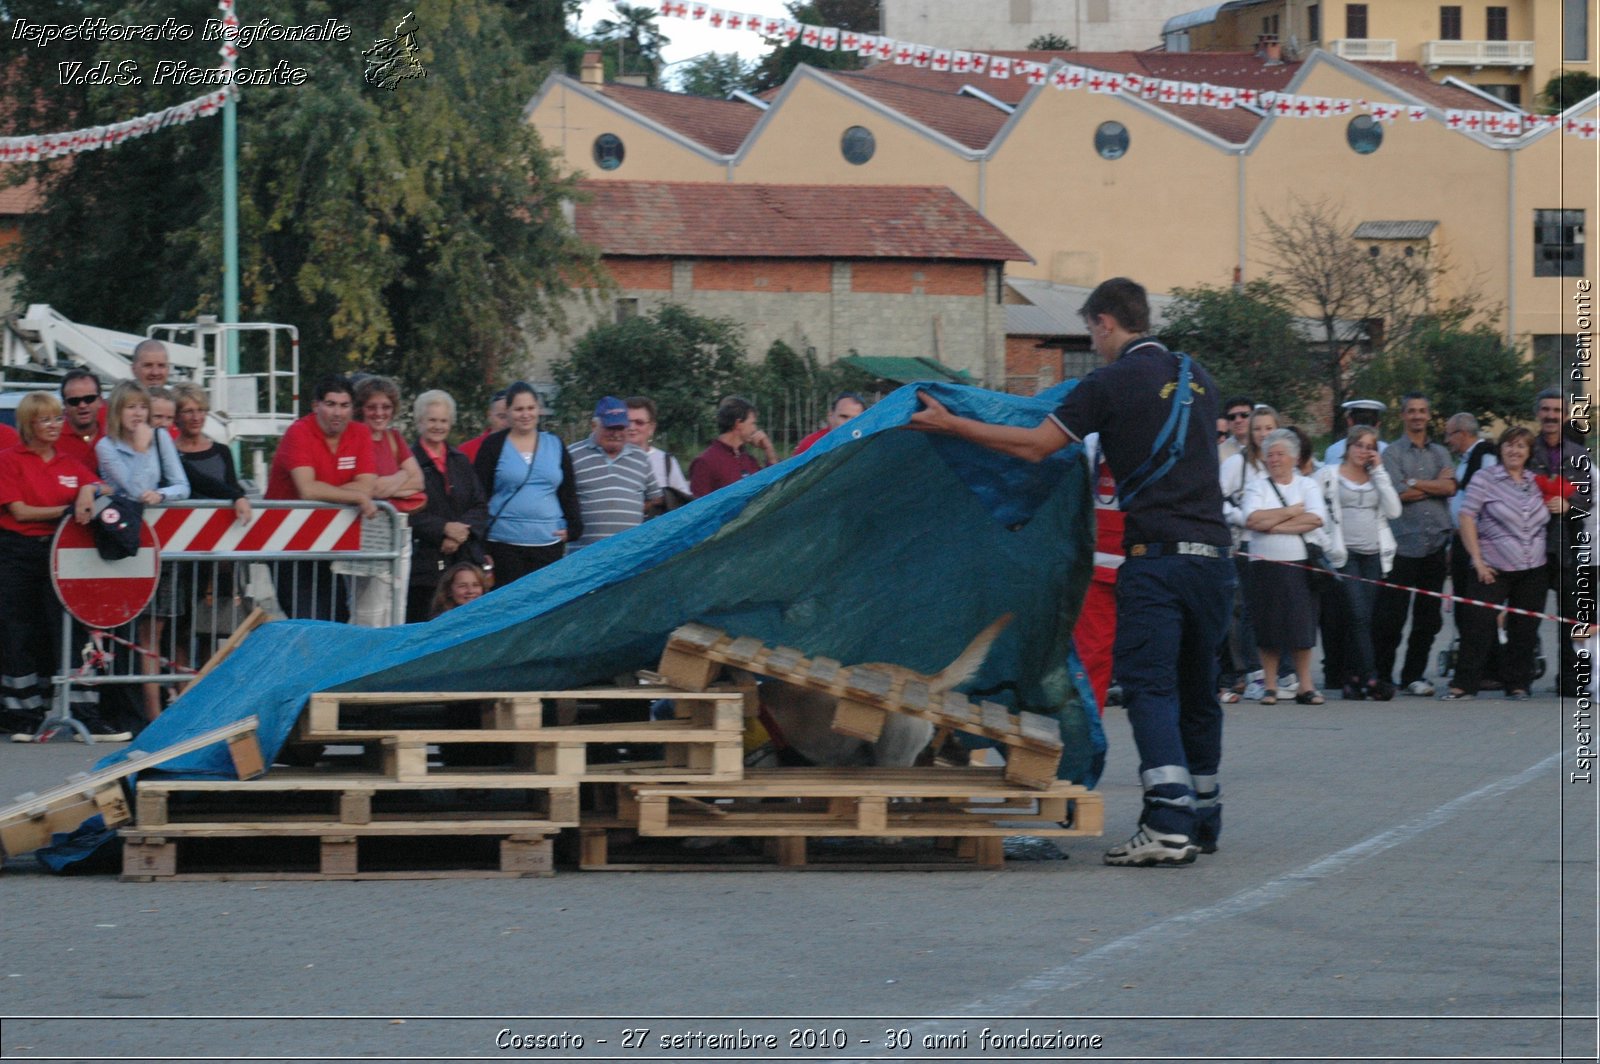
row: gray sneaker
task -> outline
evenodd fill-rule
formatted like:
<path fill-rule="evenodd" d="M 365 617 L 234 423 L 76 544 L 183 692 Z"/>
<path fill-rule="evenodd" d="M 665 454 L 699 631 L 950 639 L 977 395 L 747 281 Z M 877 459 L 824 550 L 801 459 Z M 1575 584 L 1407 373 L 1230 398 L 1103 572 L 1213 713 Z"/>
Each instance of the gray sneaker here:
<path fill-rule="evenodd" d="M 1187 835 L 1154 832 L 1141 824 L 1136 832 L 1127 842 L 1113 847 L 1105 853 L 1103 860 L 1106 865 L 1136 867 L 1184 865 L 1194 862 L 1200 850 Z"/>
<path fill-rule="evenodd" d="M 1436 692 L 1435 687 L 1422 678 L 1411 682 L 1404 687 L 1404 691 L 1409 695 L 1421 697 L 1433 697 Z"/>

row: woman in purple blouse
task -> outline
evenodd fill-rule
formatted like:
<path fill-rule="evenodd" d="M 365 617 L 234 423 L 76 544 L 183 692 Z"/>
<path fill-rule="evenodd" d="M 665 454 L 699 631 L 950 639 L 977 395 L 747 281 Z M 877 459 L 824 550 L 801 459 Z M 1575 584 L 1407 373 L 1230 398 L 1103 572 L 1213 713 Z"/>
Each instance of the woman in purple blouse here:
<path fill-rule="evenodd" d="M 1527 610 L 1539 610 L 1546 593 L 1545 527 L 1550 515 L 1528 465 L 1535 435 L 1526 427 L 1507 428 L 1499 440 L 1500 465 L 1480 469 L 1471 481 L 1459 514 L 1460 536 L 1472 563 L 1468 579 L 1459 595 Z M 1496 635 L 1496 609 L 1461 604 L 1457 613 L 1460 641 L 1457 669 L 1445 701 L 1477 697 L 1483 667 Z M 1508 699 L 1526 700 L 1533 679 L 1537 618 L 1507 613 L 1505 624 L 1507 643 L 1502 665 Z"/>

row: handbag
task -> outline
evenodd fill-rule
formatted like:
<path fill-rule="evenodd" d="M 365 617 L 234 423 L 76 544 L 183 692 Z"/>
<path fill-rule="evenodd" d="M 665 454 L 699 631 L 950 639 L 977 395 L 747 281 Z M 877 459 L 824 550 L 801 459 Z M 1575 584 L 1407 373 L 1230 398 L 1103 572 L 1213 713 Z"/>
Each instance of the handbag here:
<path fill-rule="evenodd" d="M 1319 596 L 1331 592 L 1338 583 L 1338 575 L 1331 565 L 1323 548 L 1319 545 L 1308 540 L 1302 533 L 1300 537 L 1306 551 L 1306 564 L 1310 569 L 1308 576 L 1308 583 L 1311 591 Z M 1269 475 L 1267 479 L 1282 505 L 1287 508 L 1288 504 L 1276 483 Z"/>

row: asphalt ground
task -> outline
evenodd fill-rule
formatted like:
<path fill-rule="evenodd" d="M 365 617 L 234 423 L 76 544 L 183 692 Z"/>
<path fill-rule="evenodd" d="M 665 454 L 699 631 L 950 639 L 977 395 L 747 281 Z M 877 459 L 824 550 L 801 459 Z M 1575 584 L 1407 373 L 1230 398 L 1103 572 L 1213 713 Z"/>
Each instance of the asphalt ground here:
<path fill-rule="evenodd" d="M 53 877 L 28 860 L 8 862 L 0 883 L 0 1055 L 8 1059 L 158 1059 L 1005 1060 L 1596 1060 L 1596 784 L 1570 781 L 1579 755 L 1570 717 L 1577 706 L 1551 695 L 1546 678 L 1530 702 L 1429 700 L 1228 707 L 1223 771 L 1227 823 L 1219 852 L 1181 869 L 1119 869 L 1100 864 L 1101 851 L 1133 829 L 1139 806 L 1135 755 L 1121 710 L 1107 711 L 1106 838 L 1060 840 L 1068 860 L 1012 861 L 1003 872 L 560 873 L 545 880 L 122 883 L 113 876 Z M 0 748 L 0 795 L 53 786 L 103 753 L 72 742 Z"/>

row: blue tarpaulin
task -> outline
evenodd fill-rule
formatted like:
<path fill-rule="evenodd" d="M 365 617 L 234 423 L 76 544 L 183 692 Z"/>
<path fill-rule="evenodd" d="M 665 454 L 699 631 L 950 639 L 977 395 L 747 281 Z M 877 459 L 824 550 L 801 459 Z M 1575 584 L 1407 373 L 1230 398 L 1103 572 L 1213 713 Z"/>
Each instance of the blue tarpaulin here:
<path fill-rule="evenodd" d="M 1061 777 L 1091 783 L 1105 740 L 1069 637 L 1091 572 L 1094 540 L 1090 477 L 1076 444 L 1035 465 L 956 440 L 905 430 L 921 386 L 958 413 L 995 423 L 1034 426 L 1055 406 L 1061 392 L 1031 399 L 941 382 L 903 387 L 794 458 L 592 547 L 428 623 L 376 630 L 312 621 L 280 621 L 262 627 L 144 731 L 137 746 L 149 752 L 254 714 L 268 762 L 285 742 L 310 694 L 325 691 L 518 691 L 564 689 L 610 681 L 617 673 L 655 666 L 671 630 L 692 621 L 850 663 L 889 662 L 932 673 L 949 663 L 983 627 L 1005 611 L 1016 616 L 966 690 L 988 700 L 1057 717 L 1064 743 Z M 164 764 L 163 775 L 232 778 L 231 762 L 220 745 Z"/>

